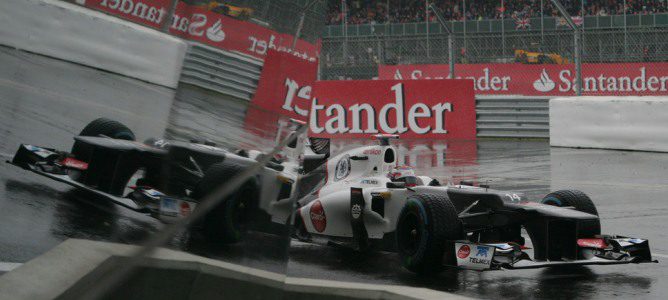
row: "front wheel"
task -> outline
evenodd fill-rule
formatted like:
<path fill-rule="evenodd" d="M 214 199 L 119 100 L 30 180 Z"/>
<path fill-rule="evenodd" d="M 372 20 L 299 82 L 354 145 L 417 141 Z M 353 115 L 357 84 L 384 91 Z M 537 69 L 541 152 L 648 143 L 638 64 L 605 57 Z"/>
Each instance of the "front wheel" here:
<path fill-rule="evenodd" d="M 99 118 L 92 121 L 83 128 L 79 135 L 80 136 L 101 136 L 110 138 L 134 141 L 135 137 L 134 133 L 125 125 L 117 121 L 105 118 Z M 77 159 L 87 162 L 89 162 L 92 154 L 93 148 L 92 146 L 76 141 L 73 146 L 71 152 Z"/>
<path fill-rule="evenodd" d="M 593 215 L 598 217 L 598 212 L 594 203 L 586 194 L 578 190 L 558 190 L 545 196 L 541 202 L 544 204 L 562 207 L 573 207 L 575 210 Z M 598 219 L 586 228 L 581 228 L 581 234 L 587 236 L 601 235 L 600 221 Z"/>
<path fill-rule="evenodd" d="M 456 260 L 454 250 L 451 241 L 457 240 L 463 236 L 462 225 L 454 206 L 446 195 L 424 194 L 416 194 L 409 196 L 399 216 L 396 230 L 397 248 L 403 266 L 410 271 L 421 274 L 426 274 L 440 271 L 444 263 L 450 265 L 454 265 Z"/>
<path fill-rule="evenodd" d="M 244 236 L 256 210 L 259 194 L 259 187 L 256 180 L 253 178 L 246 182 L 235 192 L 222 201 L 205 216 L 203 223 L 203 231 L 207 238 L 225 243 L 235 243 L 240 241 Z M 243 169 L 243 166 L 228 162 L 221 162 L 213 165 L 207 169 L 204 176 L 193 193 L 193 198 L 197 199 L 201 199 L 217 189 L 225 182 L 241 173 Z"/>

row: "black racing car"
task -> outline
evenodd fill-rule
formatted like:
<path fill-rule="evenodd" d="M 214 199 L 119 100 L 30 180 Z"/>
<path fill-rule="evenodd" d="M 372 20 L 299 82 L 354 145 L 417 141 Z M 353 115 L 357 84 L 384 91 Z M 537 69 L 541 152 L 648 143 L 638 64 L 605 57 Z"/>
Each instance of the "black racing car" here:
<path fill-rule="evenodd" d="M 134 133 L 126 126 L 114 120 L 99 118 L 89 123 L 74 140 L 74 144 L 70 152 L 22 143 L 10 163 L 38 174 L 96 194 L 127 208 L 153 216 L 164 222 L 172 222 L 176 219 L 188 216 L 197 206 L 202 197 L 258 160 L 264 154 L 253 150 L 228 151 L 206 141 L 196 141 L 186 142 L 149 139 L 144 142 L 136 142 Z M 245 221 L 258 211 L 268 214 L 270 218 L 280 219 L 282 224 L 289 218 L 291 211 L 290 197 L 295 174 L 286 169 L 285 162 L 273 158 L 260 173 L 246 182 L 242 187 L 211 212 L 198 224 L 209 237 L 225 242 L 235 242 L 241 239 Z M 293 142 L 287 147 L 297 147 Z"/>

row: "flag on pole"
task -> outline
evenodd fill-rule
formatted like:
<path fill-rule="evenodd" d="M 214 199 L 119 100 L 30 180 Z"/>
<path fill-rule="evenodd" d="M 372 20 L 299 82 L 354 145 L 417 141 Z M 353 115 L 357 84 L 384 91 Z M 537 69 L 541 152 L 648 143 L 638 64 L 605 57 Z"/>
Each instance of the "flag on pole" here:
<path fill-rule="evenodd" d="M 531 28 L 530 20 L 526 17 L 520 17 L 522 18 L 517 18 L 515 19 L 516 25 L 516 29 L 527 29 Z"/>

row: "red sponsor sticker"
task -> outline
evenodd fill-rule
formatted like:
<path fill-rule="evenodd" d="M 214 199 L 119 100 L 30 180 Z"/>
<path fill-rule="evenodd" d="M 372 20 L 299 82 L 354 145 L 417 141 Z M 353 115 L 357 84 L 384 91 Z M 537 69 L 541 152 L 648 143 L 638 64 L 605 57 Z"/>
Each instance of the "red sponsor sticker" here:
<path fill-rule="evenodd" d="M 606 243 L 603 239 L 597 238 L 591 238 L 587 239 L 578 239 L 577 242 L 578 246 L 586 248 L 595 248 L 602 249 L 607 248 L 608 245 Z"/>
<path fill-rule="evenodd" d="M 310 218 L 314 227 L 318 232 L 322 232 L 325 230 L 327 222 L 326 221 L 326 216 L 324 210 L 320 201 L 318 199 L 311 207 L 309 213 L 310 214 Z"/>
<path fill-rule="evenodd" d="M 470 254 L 471 250 L 469 246 L 467 245 L 462 245 L 459 249 L 457 253 L 457 256 L 461 259 L 466 259 Z"/>
<path fill-rule="evenodd" d="M 377 149 L 367 149 L 369 150 L 364 150 L 363 153 L 365 155 L 379 155 L 381 154 L 381 150 Z"/>
<path fill-rule="evenodd" d="M 191 209 L 189 204 L 187 202 L 183 201 L 182 200 L 180 207 L 180 213 L 182 217 L 186 217 L 187 216 L 191 213 Z"/>
<path fill-rule="evenodd" d="M 63 159 L 62 162 L 61 162 L 63 166 L 75 169 L 82 170 L 87 170 L 88 166 L 88 163 L 69 157 Z"/>

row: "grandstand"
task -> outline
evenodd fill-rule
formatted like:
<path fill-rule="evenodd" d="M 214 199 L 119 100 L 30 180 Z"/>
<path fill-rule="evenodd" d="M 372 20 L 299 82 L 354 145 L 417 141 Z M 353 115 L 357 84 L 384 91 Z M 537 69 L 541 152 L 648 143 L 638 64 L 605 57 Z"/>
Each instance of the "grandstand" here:
<path fill-rule="evenodd" d="M 378 65 L 413 64 L 449 64 L 448 32 L 436 20 L 434 13 L 426 9 L 425 0 L 356 0 L 340 1 L 328 1 L 327 25 L 323 37 L 321 63 L 321 79 L 370 79 L 378 76 Z M 575 62 L 575 33 L 549 0 L 506 0 L 464 1 L 434 0 L 430 2 L 441 10 L 449 28 L 453 30 L 454 64 L 490 63 L 515 63 L 515 50 L 521 50 L 555 54 Z M 561 0 L 574 22 L 582 32 L 582 53 L 580 63 L 633 62 L 667 62 L 668 56 L 668 1 L 656 0 L 648 1 L 626 0 Z"/>
<path fill-rule="evenodd" d="M 337 25 L 343 22 L 350 24 L 374 24 L 424 22 L 428 14 L 430 21 L 434 21 L 433 15 L 425 12 L 426 4 L 433 3 L 443 11 L 444 17 L 448 20 L 462 21 L 464 17 L 468 20 L 476 20 L 509 18 L 520 16 L 531 17 L 550 16 L 554 17 L 559 16 L 559 12 L 550 1 L 531 0 L 527 1 L 517 0 L 490 0 L 474 1 L 432 0 L 364 0 L 341 1 L 334 0 L 328 1 L 327 12 L 327 25 Z M 562 3 L 571 16 L 602 16 L 632 14 L 652 14 L 668 12 L 668 1 L 661 0 L 639 1 L 592 0 L 586 1 L 569 0 Z"/>

